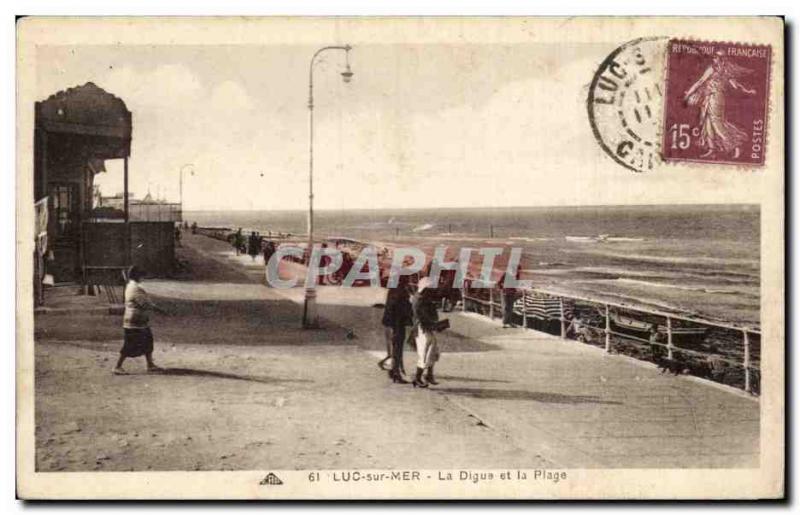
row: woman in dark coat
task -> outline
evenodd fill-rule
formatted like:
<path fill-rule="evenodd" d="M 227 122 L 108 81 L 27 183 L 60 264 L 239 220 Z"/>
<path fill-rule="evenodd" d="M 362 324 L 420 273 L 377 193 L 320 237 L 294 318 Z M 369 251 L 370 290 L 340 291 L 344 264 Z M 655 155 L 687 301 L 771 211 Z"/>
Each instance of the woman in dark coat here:
<path fill-rule="evenodd" d="M 403 377 L 403 347 L 406 337 L 406 326 L 410 326 L 413 322 L 408 283 L 405 276 L 401 276 L 400 280 L 395 288 L 388 288 L 384 312 L 381 324 L 392 332 L 391 345 L 387 357 L 392 359 L 392 366 L 388 373 L 390 379 L 395 383 L 407 384 L 408 382 Z"/>
<path fill-rule="evenodd" d="M 240 228 L 233 234 L 232 243 L 233 247 L 237 256 L 242 253 L 242 249 L 245 243 L 244 237 L 242 233 L 242 229 Z"/>
<path fill-rule="evenodd" d="M 247 253 L 248 253 L 253 261 L 255 261 L 256 257 L 261 253 L 261 249 L 259 247 L 259 241 L 256 232 L 252 232 L 248 239 Z"/>

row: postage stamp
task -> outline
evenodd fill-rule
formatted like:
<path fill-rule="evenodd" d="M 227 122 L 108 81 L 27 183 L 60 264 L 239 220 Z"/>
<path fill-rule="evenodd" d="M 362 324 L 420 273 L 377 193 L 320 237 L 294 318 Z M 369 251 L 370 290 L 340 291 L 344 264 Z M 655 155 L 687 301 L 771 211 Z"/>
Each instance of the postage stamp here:
<path fill-rule="evenodd" d="M 665 38 L 651 38 L 640 38 L 626 43 L 614 50 L 603 62 L 593 77 L 587 102 L 589 120 L 596 140 L 609 156 L 622 166 L 636 172 L 651 171 L 660 161 L 658 150 L 659 116 L 662 102 L 663 86 L 661 75 Z"/>
<path fill-rule="evenodd" d="M 667 56 L 666 94 L 664 102 L 663 156 L 666 161 L 687 161 L 726 164 L 760 166 L 764 164 L 769 92 L 771 52 L 770 46 L 715 42 L 703 42 L 677 39 L 669 42 Z"/>

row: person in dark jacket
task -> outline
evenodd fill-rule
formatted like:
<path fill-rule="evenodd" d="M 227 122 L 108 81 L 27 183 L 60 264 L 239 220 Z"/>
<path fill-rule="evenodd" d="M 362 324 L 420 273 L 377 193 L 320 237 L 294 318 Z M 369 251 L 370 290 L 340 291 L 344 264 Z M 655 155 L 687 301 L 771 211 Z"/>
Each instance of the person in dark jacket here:
<path fill-rule="evenodd" d="M 513 307 L 517 297 L 517 293 L 516 289 L 507 287 L 504 285 L 504 278 L 499 282 L 498 286 L 502 293 L 503 319 L 502 317 L 503 328 L 510 328 L 514 327 L 513 322 Z"/>
<path fill-rule="evenodd" d="M 255 261 L 257 254 L 258 256 L 261 252 L 260 248 L 258 248 L 258 237 L 256 232 L 252 231 L 248 239 L 247 250 L 248 255 L 250 255 L 251 259 Z"/>
<path fill-rule="evenodd" d="M 387 295 L 382 321 L 382 325 L 391 333 L 391 345 L 387 350 L 387 357 L 379 364 L 383 369 L 383 365 L 388 359 L 392 359 L 392 366 L 388 373 L 390 379 L 395 383 L 406 384 L 408 383 L 403 376 L 403 348 L 406 338 L 406 326 L 413 325 L 412 309 L 406 276 L 401 276 L 400 280 L 395 288 L 388 288 Z"/>
<path fill-rule="evenodd" d="M 244 245 L 244 237 L 242 233 L 242 229 L 240 227 L 234 234 L 231 242 L 237 256 L 242 253 L 242 248 Z"/>
<path fill-rule="evenodd" d="M 417 293 L 414 298 L 413 309 L 416 324 L 414 328 L 418 359 L 415 377 L 412 383 L 414 387 L 426 388 L 430 384 L 438 384 L 434 377 L 434 366 L 439 358 L 439 348 L 435 333 L 438 320 L 435 292 L 429 277 L 424 277 L 419 280 Z M 423 373 L 426 377 L 423 382 Z"/>
<path fill-rule="evenodd" d="M 275 252 L 276 249 L 274 244 L 271 240 L 267 240 L 263 246 L 263 258 L 266 267 L 269 263 L 269 261 Z"/>

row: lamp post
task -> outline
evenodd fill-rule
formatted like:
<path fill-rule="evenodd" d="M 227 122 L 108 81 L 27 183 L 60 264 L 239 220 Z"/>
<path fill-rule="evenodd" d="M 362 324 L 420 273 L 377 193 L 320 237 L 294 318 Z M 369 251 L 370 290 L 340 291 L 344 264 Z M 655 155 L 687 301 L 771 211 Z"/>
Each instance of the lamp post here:
<path fill-rule="evenodd" d="M 190 164 L 185 164 L 180 168 L 179 181 L 179 194 L 181 209 L 183 205 L 183 178 L 184 172 L 187 168 L 191 169 L 190 173 L 193 177 L 194 173 L 193 164 L 189 163 Z"/>
<path fill-rule="evenodd" d="M 314 223 L 313 216 L 313 175 L 314 123 L 313 80 L 314 67 L 318 56 L 327 50 L 340 50 L 345 52 L 346 62 L 346 69 L 341 74 L 344 82 L 349 83 L 353 75 L 349 63 L 349 57 L 350 45 L 342 46 L 328 46 L 318 49 L 311 58 L 309 69 L 309 98 L 308 102 L 309 114 L 309 201 L 308 220 L 307 273 L 311 273 L 311 259 L 313 247 L 313 227 Z M 305 291 L 303 318 L 302 324 L 304 328 L 318 328 L 318 320 L 316 306 L 316 291 L 314 282 L 307 280 L 308 286 Z M 308 278 L 315 282 L 317 278 Z"/>
<path fill-rule="evenodd" d="M 191 168 L 190 174 L 194 176 L 193 164 L 185 164 L 180 168 L 179 177 L 179 195 L 181 215 L 181 222 L 183 218 L 183 178 L 184 172 L 187 168 Z"/>

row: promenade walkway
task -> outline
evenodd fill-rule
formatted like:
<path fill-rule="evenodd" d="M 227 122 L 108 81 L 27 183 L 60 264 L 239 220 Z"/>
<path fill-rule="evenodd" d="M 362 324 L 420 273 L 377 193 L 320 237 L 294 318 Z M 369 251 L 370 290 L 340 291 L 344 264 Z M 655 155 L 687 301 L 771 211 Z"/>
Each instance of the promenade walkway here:
<path fill-rule="evenodd" d="M 693 378 L 660 373 L 653 365 L 619 355 L 612 355 L 589 345 L 522 328 L 503 329 L 501 325 L 475 313 L 447 313 L 452 329 L 442 337 L 443 356 L 437 370 L 441 384 L 431 389 L 474 416 L 500 437 L 564 467 L 698 467 L 758 467 L 759 458 L 759 404 L 756 398 Z M 371 306 L 384 301 L 385 289 L 321 287 L 318 293 L 319 314 L 323 318 L 354 331 L 357 343 L 378 359 L 384 356 L 380 309 Z M 263 263 L 254 266 L 248 257 L 227 258 L 257 274 L 263 274 Z M 273 290 L 302 305 L 303 289 Z M 405 370 L 414 370 L 414 353 L 406 351 Z"/>
<path fill-rule="evenodd" d="M 181 256 L 189 261 L 190 272 L 183 278 L 147 281 L 146 286 L 175 315 L 154 317 L 157 361 L 168 369 L 166 374 L 146 375 L 140 359 L 125 364 L 134 375 L 122 377 L 109 374 L 120 345 L 119 317 L 97 312 L 36 315 L 36 382 L 37 468 L 41 470 L 238 470 L 330 468 L 433 468 L 749 467 L 758 465 L 759 402 L 689 378 L 663 375 L 651 367 L 580 344 L 521 329 L 506 329 L 478 315 L 451 313 L 452 329 L 442 334 L 443 356 L 436 372 L 441 384 L 426 390 L 392 384 L 376 366 L 384 347 L 379 307 L 384 291 L 325 287 L 318 293 L 324 328 L 313 332 L 300 329 L 302 290 L 277 290 L 263 286 L 263 263 L 246 256 L 233 256 L 226 244 L 201 236 L 185 235 Z M 405 370 L 413 371 L 414 354 L 407 350 Z"/>

